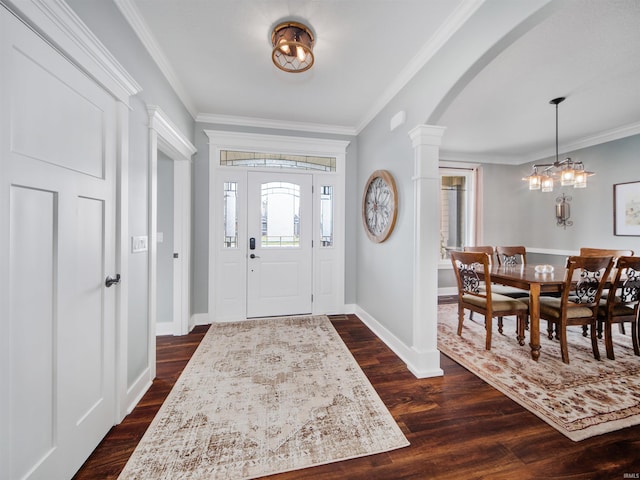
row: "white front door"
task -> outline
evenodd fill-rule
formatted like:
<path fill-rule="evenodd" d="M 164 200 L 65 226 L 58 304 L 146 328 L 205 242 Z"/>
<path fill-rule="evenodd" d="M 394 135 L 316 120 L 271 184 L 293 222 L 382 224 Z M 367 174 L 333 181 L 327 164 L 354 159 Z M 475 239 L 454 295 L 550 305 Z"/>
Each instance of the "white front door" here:
<path fill-rule="evenodd" d="M 0 386 L 0 478 L 40 479 L 71 478 L 114 423 L 115 415 L 115 290 L 119 287 L 105 288 L 105 277 L 115 275 L 115 101 L 83 73 L 0 6 L 0 272 Z"/>
<path fill-rule="evenodd" d="M 248 172 L 247 229 L 248 233 L 247 252 L 247 318 L 312 313 L 312 175 L 275 172 Z"/>

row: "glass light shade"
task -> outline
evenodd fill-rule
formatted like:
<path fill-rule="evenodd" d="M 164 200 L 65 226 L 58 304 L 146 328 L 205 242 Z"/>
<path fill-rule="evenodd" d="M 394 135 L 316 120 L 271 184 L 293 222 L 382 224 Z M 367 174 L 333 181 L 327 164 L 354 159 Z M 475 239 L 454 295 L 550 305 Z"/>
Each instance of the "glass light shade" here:
<path fill-rule="evenodd" d="M 547 176 L 542 178 L 541 185 L 541 191 L 544 192 L 552 192 L 553 190 L 553 178 L 549 176 Z"/>
<path fill-rule="evenodd" d="M 529 185 L 529 190 L 539 190 L 541 187 L 541 177 L 538 175 L 536 175 L 535 174 L 528 177 L 527 177 Z"/>
<path fill-rule="evenodd" d="M 586 188 L 587 186 L 587 181 L 588 173 L 583 170 L 578 170 L 575 175 L 574 188 Z"/>
<path fill-rule="evenodd" d="M 575 171 L 572 167 L 567 167 L 560 172 L 561 180 L 561 185 L 564 186 L 570 186 L 574 184 L 575 178 Z"/>

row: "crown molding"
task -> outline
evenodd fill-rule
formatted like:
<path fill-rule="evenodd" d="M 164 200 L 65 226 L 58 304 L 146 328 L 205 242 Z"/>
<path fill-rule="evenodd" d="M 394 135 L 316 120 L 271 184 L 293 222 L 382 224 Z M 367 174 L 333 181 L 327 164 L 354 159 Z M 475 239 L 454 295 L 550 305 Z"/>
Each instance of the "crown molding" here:
<path fill-rule="evenodd" d="M 356 136 L 357 132 L 354 128 L 345 126 L 288 121 L 275 120 L 252 117 L 247 117 L 217 114 L 207 114 L 201 113 L 196 116 L 196 121 L 203 123 L 263 128 L 285 130 L 308 132 L 327 134 L 333 134 L 349 136 Z"/>
<path fill-rule="evenodd" d="M 28 25 L 32 26 L 41 36 L 54 45 L 80 66 L 114 96 L 127 105 L 130 97 L 142 91 L 141 87 L 92 32 L 64 0 L 2 0 L 5 5 Z"/>
<path fill-rule="evenodd" d="M 197 151 L 196 147 L 180 131 L 158 106 L 148 106 L 149 121 L 149 126 L 157 132 L 159 137 L 159 143 L 165 149 L 169 149 L 173 157 L 177 156 L 184 160 L 191 160 L 191 158 Z"/>
<path fill-rule="evenodd" d="M 447 42 L 459 29 L 485 2 L 485 0 L 463 0 L 453 13 L 448 17 L 429 40 L 389 86 L 378 100 L 366 114 L 356 128 L 356 132 L 360 133 L 383 109 Z"/>
<path fill-rule="evenodd" d="M 463 152 L 459 152 L 447 150 L 440 150 L 440 160 L 446 161 L 479 163 L 488 164 L 517 165 L 525 162 L 519 157 L 511 155 L 489 154 L 478 154 Z"/>
<path fill-rule="evenodd" d="M 640 122 L 636 122 L 582 138 L 570 143 L 566 143 L 558 145 L 558 153 L 563 154 L 613 141 L 640 134 Z M 555 156 L 555 149 L 551 146 L 550 148 L 539 151 L 527 156 L 519 163 L 527 163 Z"/>
<path fill-rule="evenodd" d="M 459 152 L 452 150 L 440 150 L 440 159 L 459 162 L 474 162 L 494 164 L 513 165 L 519 165 L 553 157 L 555 156 L 555 148 L 553 146 L 528 155 L 479 154 L 463 152 Z M 558 147 L 558 153 L 562 155 L 582 149 L 640 134 L 640 122 L 638 122 L 606 131 L 590 136 L 582 138 L 570 143 L 560 144 Z"/>
<path fill-rule="evenodd" d="M 208 137 L 210 145 L 215 145 L 221 149 L 249 149 L 262 152 L 276 152 L 285 154 L 320 155 L 345 155 L 350 141 L 292 136 L 287 136 L 240 132 L 213 130 L 205 129 L 204 132 Z"/>
<path fill-rule="evenodd" d="M 157 42 L 132 0 L 114 0 L 114 2 L 122 14 L 142 43 L 188 111 L 194 119 L 197 113 L 197 109 L 191 96 L 187 91 Z"/>

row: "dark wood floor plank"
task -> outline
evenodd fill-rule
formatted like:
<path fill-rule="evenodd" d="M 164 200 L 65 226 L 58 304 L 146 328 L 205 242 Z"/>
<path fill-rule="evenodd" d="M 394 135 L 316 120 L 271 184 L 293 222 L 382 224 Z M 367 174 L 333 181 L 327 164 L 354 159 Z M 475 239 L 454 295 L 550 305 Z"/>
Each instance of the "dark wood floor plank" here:
<path fill-rule="evenodd" d="M 441 365 L 445 373 L 442 378 L 416 379 L 397 356 L 353 315 L 339 315 L 331 318 L 338 332 L 411 443 L 409 447 L 376 455 L 265 477 L 276 480 L 299 479 L 327 480 L 416 479 L 486 479 L 499 480 L 557 478 L 576 480 L 587 479 L 622 479 L 625 473 L 631 474 L 640 473 L 640 425 L 578 442 L 572 441 L 447 357 L 441 354 Z M 198 326 L 191 334 L 181 337 L 157 337 L 157 378 L 138 406 L 121 424 L 114 427 L 73 479 L 115 479 L 123 467 L 208 328 Z"/>

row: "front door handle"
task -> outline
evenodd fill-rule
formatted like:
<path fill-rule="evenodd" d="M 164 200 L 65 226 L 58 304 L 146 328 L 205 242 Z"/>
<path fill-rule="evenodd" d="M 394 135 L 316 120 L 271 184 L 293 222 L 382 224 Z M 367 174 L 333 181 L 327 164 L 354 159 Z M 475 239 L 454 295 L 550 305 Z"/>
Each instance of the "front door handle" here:
<path fill-rule="evenodd" d="M 112 286 L 112 285 L 116 285 L 120 283 L 121 275 L 117 273 L 115 278 L 111 277 L 107 277 L 105 281 L 105 286 L 108 288 Z"/>
<path fill-rule="evenodd" d="M 260 257 L 252 253 L 251 255 L 250 253 L 250 257 L 251 259 L 260 258 Z"/>

